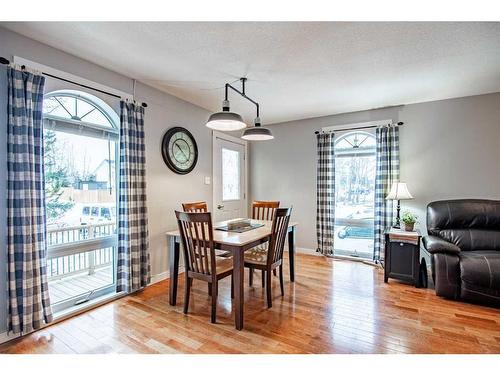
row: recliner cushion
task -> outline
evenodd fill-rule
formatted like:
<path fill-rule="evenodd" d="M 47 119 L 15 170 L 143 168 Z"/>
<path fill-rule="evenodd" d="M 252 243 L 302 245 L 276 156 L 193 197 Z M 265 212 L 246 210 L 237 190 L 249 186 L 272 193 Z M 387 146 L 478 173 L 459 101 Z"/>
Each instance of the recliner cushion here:
<path fill-rule="evenodd" d="M 460 278 L 465 283 L 479 286 L 484 288 L 491 289 L 500 290 L 500 251 L 488 250 L 481 250 L 477 251 L 468 251 L 459 253 L 460 263 Z"/>
<path fill-rule="evenodd" d="M 449 242 L 454 244 L 464 251 L 489 249 L 492 250 L 500 250 L 500 230 L 469 229 L 443 229 L 438 232 L 439 237 Z"/>

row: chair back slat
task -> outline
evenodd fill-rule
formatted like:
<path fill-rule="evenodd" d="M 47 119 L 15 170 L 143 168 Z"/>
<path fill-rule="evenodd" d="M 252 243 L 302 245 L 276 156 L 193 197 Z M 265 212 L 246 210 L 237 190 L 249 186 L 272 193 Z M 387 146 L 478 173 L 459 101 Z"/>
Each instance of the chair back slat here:
<path fill-rule="evenodd" d="M 273 220 L 274 213 L 281 203 L 278 201 L 254 201 L 252 204 L 252 219 L 259 220 Z"/>
<path fill-rule="evenodd" d="M 206 202 L 202 201 L 199 202 L 185 203 L 182 204 L 183 210 L 185 212 L 208 212 L 208 207 Z"/>
<path fill-rule="evenodd" d="M 181 237 L 186 264 L 188 271 L 207 276 L 216 275 L 216 262 L 211 213 L 207 212 L 181 212 L 177 211 L 175 212 Z"/>
<path fill-rule="evenodd" d="M 288 233 L 288 227 L 292 209 L 290 208 L 277 208 L 273 220 L 272 227 L 272 231 L 271 238 L 269 244 L 268 253 L 267 264 L 270 265 L 282 260 L 284 247 L 287 233 Z"/>

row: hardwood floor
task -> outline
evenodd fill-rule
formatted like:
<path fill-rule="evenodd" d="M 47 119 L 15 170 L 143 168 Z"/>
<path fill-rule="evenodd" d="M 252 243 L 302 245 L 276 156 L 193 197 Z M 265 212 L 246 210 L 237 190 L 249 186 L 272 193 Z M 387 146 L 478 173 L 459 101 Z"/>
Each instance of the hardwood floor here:
<path fill-rule="evenodd" d="M 243 331 L 235 331 L 231 311 L 229 279 L 221 283 L 216 325 L 210 323 L 206 283 L 194 281 L 188 316 L 182 313 L 182 291 L 177 306 L 173 307 L 168 304 L 168 281 L 157 283 L 134 295 L 120 299 L 17 340 L 0 346 L 0 353 L 276 353 L 500 353 L 500 309 L 441 299 L 431 289 L 419 289 L 391 280 L 384 285 L 382 270 L 360 263 L 299 254 L 296 259 L 297 268 L 296 281 L 293 285 L 285 278 L 285 298 L 280 296 L 278 278 L 273 277 L 273 308 L 266 309 L 265 294 L 260 284 L 260 277 L 254 277 L 254 287 L 248 287 L 248 273 L 246 273 L 245 327 Z M 180 285 L 183 289 L 183 276 Z"/>

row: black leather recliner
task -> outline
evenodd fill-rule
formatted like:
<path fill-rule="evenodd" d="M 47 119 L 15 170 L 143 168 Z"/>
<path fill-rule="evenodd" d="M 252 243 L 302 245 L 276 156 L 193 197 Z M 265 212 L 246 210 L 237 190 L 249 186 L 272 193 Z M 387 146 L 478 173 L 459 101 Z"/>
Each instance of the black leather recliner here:
<path fill-rule="evenodd" d="M 500 305 L 500 201 L 473 199 L 434 201 L 427 206 L 427 230 L 429 235 L 423 238 L 423 245 L 431 255 L 432 274 L 437 295 L 452 299 L 465 299 L 473 302 Z"/>

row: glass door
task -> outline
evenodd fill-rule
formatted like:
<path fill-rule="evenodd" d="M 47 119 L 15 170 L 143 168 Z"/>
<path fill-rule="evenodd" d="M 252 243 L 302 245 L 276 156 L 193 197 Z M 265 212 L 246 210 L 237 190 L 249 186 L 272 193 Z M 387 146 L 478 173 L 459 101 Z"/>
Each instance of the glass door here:
<path fill-rule="evenodd" d="M 338 135 L 335 144 L 335 236 L 334 246 L 336 254 L 369 259 L 373 258 L 374 236 L 374 202 L 376 155 L 376 145 L 374 135 L 369 132 L 354 131 Z"/>
<path fill-rule="evenodd" d="M 44 101 L 44 147 L 45 193 L 47 224 L 47 268 L 49 292 L 53 312 L 59 312 L 71 307 L 85 303 L 95 298 L 115 292 L 116 279 L 117 211 L 116 206 L 117 196 L 118 124 L 116 114 L 97 98 L 79 92 L 65 91 L 47 94 Z"/>
<path fill-rule="evenodd" d="M 239 218 L 245 218 L 247 214 L 246 181 L 246 155 L 247 149 L 245 141 L 224 134 L 214 133 L 213 148 L 213 220 L 216 222 Z"/>

